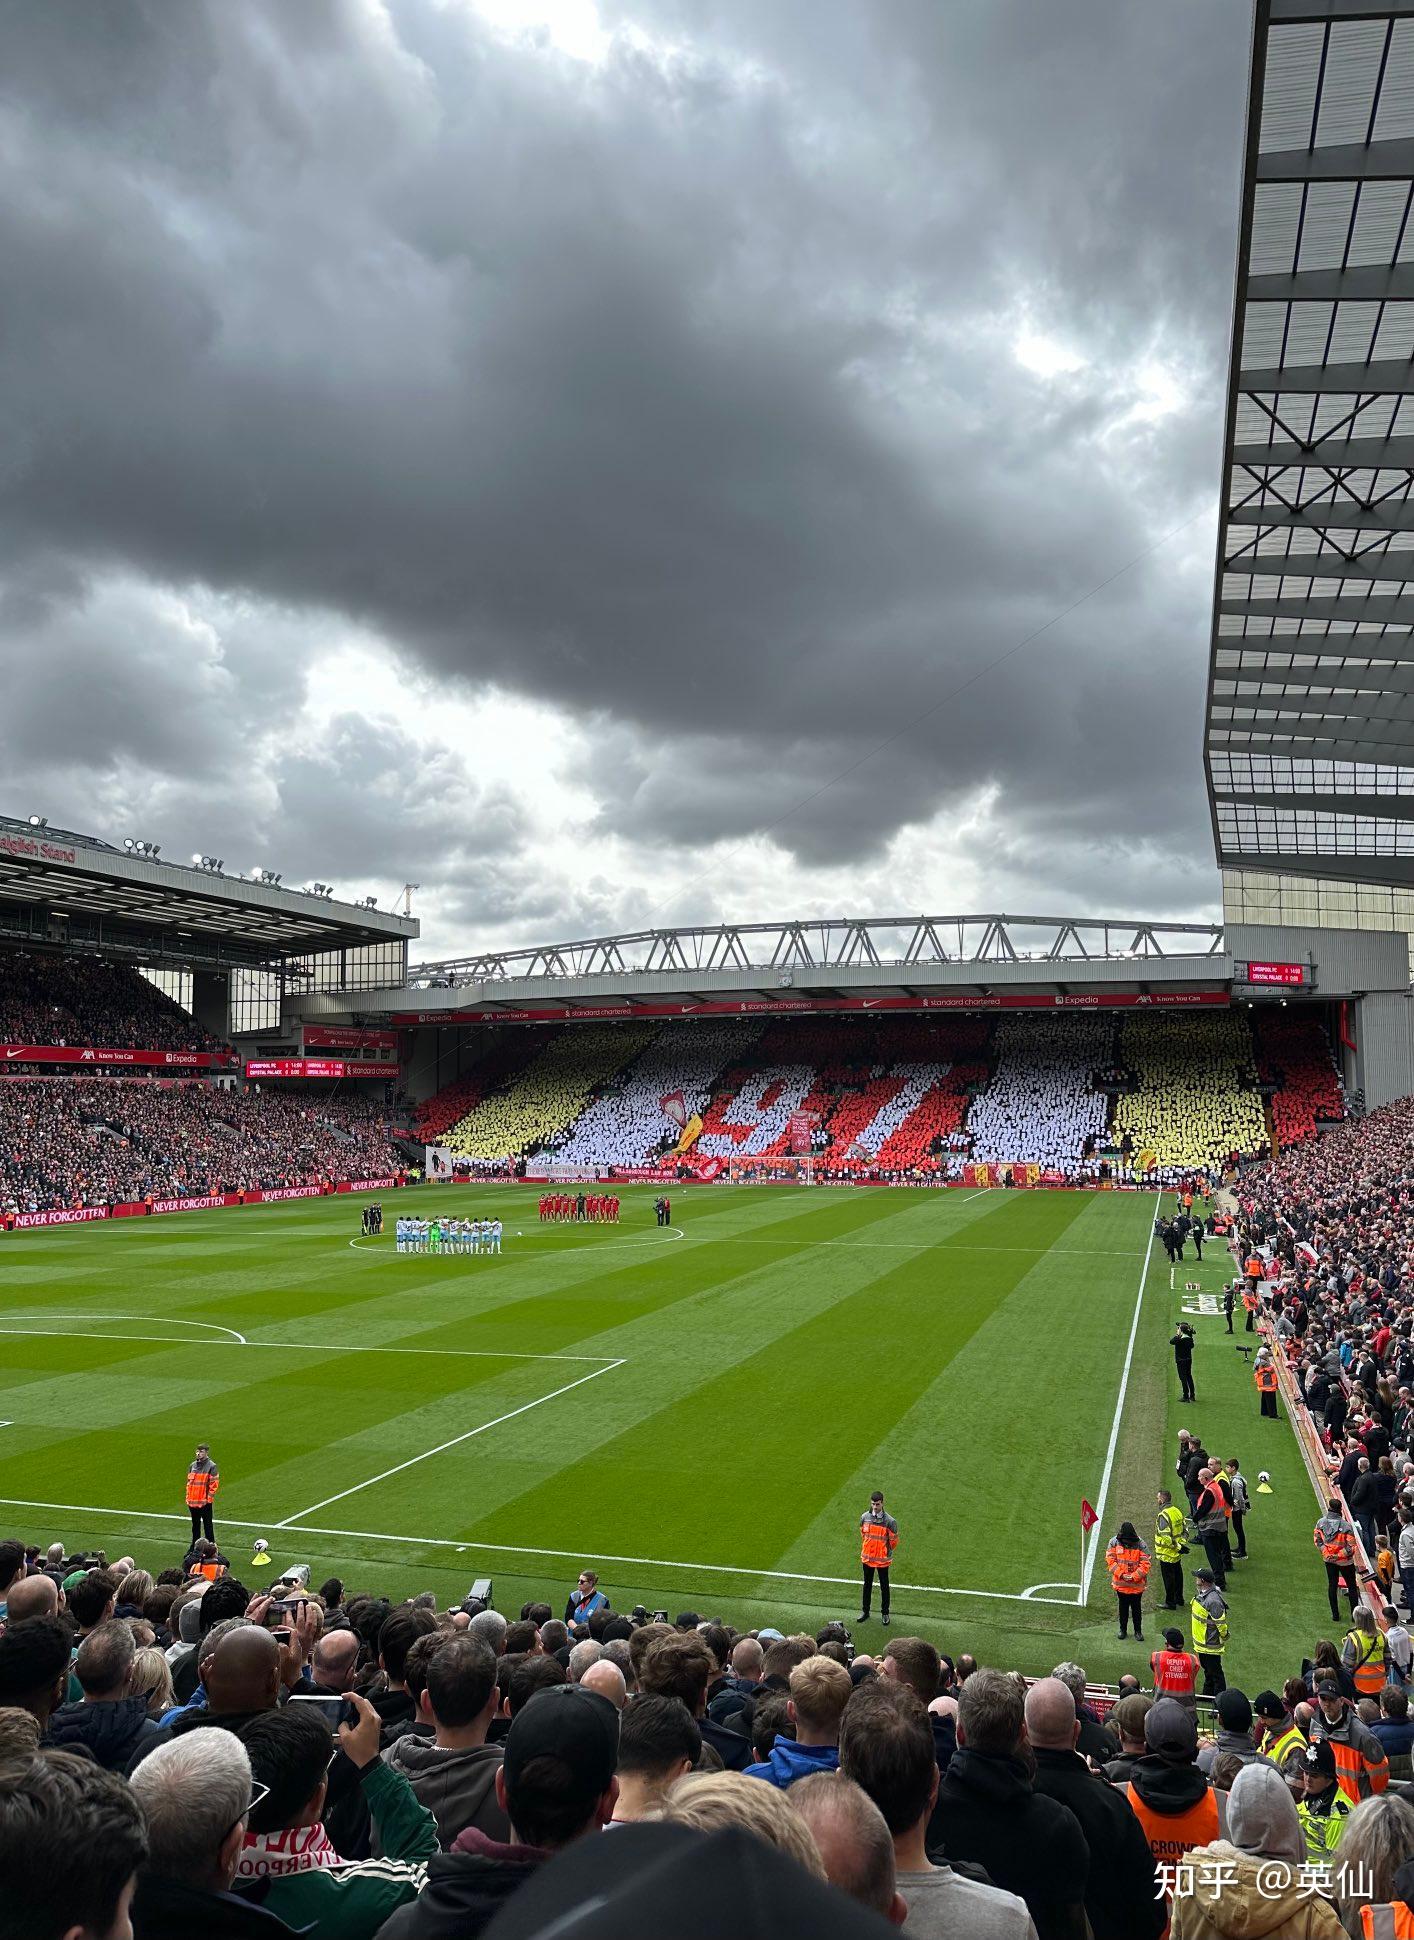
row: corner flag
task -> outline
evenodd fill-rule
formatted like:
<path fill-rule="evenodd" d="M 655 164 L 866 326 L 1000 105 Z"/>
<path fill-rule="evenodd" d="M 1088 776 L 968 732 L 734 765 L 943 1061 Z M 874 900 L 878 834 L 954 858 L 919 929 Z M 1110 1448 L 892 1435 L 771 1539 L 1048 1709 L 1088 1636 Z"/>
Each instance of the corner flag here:
<path fill-rule="evenodd" d="M 1082 1499 L 1080 1518 L 1082 1533 L 1087 1533 L 1098 1523 L 1098 1515 L 1087 1499 Z"/>

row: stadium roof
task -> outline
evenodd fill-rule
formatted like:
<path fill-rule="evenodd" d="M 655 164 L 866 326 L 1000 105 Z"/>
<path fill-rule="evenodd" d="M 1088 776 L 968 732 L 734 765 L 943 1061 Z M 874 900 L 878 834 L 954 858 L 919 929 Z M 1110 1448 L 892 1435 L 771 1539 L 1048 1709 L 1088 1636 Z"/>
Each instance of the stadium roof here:
<path fill-rule="evenodd" d="M 80 833 L 51 827 L 46 821 L 0 817 L 0 943 L 29 944 L 64 943 L 159 962 L 253 966 L 277 963 L 289 957 L 389 942 L 405 944 L 420 932 L 416 919 L 334 900 L 332 896 L 166 861 Z"/>
<path fill-rule="evenodd" d="M 1382 883 L 1414 883 L 1414 204 L 1414 0 L 1374 7 L 1347 0 L 1257 0 L 1243 180 L 1209 689 L 1206 764 L 1220 863 Z"/>

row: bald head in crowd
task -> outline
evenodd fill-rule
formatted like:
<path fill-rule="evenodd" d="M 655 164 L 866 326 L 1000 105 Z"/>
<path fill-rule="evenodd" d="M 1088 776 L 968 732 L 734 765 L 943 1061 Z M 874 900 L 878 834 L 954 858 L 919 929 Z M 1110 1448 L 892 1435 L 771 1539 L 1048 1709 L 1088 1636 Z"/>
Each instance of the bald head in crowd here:
<path fill-rule="evenodd" d="M 590 1665 L 580 1680 L 584 1689 L 596 1692 L 610 1700 L 618 1711 L 622 1712 L 628 1701 L 627 1685 L 622 1671 L 615 1663 L 601 1657 Z"/>
<path fill-rule="evenodd" d="M 346 1692 L 353 1683 L 359 1658 L 360 1640 L 356 1632 L 349 1630 L 334 1630 L 322 1636 L 314 1650 L 312 1664 L 312 1678 L 316 1689 L 336 1693 Z"/>
<path fill-rule="evenodd" d="M 14 1623 L 34 1617 L 50 1617 L 56 1615 L 60 1606 L 60 1592 L 52 1577 L 46 1574 L 39 1574 L 24 1579 L 14 1584 L 9 1591 L 7 1601 L 7 1622 Z"/>
<path fill-rule="evenodd" d="M 896 1887 L 896 1858 L 893 1838 L 879 1809 L 858 1784 L 838 1772 L 813 1774 L 798 1781 L 790 1788 L 790 1802 L 806 1822 L 819 1852 L 829 1882 L 847 1896 L 877 1912 L 892 1924 L 903 1926 L 908 1910 Z"/>
<path fill-rule="evenodd" d="M 760 1681 L 764 1660 L 764 1650 L 758 1638 L 747 1637 L 739 1640 L 733 1650 L 731 1660 L 732 1673 L 740 1680 L 753 1683 Z"/>
<path fill-rule="evenodd" d="M 235 1714 L 275 1709 L 281 1685 L 281 1649 L 272 1633 L 252 1624 L 243 1624 L 222 1638 L 209 1663 L 203 1666 L 209 1712 L 213 1715 Z"/>
<path fill-rule="evenodd" d="M 1026 1694 L 1024 1712 L 1027 1736 L 1032 1746 L 1050 1750 L 1072 1750 L 1078 1737 L 1078 1724 L 1074 1696 L 1067 1686 L 1058 1679 L 1053 1677 L 1037 1681 Z"/>

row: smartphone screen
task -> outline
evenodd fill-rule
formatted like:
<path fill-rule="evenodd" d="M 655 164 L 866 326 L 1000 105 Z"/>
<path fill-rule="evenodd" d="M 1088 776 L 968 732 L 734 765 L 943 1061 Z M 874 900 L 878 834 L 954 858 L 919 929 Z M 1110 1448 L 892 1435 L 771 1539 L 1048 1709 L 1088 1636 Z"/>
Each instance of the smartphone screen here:
<path fill-rule="evenodd" d="M 345 1697 L 335 1694 L 311 1693 L 294 1693 L 287 1703 L 315 1710 L 326 1722 L 331 1732 L 335 1732 L 342 1723 L 355 1721 L 357 1715 Z"/>

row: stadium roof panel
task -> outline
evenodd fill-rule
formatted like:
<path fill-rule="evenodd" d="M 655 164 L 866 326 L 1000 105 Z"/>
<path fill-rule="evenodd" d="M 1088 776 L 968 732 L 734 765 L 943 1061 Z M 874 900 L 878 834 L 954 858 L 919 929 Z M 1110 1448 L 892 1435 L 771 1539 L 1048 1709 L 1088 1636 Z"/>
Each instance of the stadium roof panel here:
<path fill-rule="evenodd" d="M 1256 0 L 1229 384 L 1208 704 L 1207 776 L 1220 863 L 1397 883 L 1414 882 L 1414 686 L 1406 671 L 1414 654 L 1414 462 L 1414 0 L 1373 6 L 1354 0 Z"/>
<path fill-rule="evenodd" d="M 47 823 L 0 816 L 0 941 L 15 943 L 73 942 L 163 961 L 213 962 L 254 966 L 327 951 L 410 941 L 420 932 L 416 919 L 318 895 L 139 854 L 85 834 L 51 827 Z"/>

